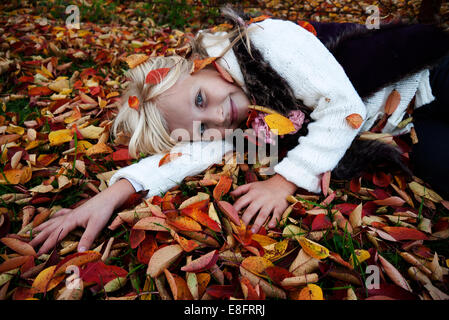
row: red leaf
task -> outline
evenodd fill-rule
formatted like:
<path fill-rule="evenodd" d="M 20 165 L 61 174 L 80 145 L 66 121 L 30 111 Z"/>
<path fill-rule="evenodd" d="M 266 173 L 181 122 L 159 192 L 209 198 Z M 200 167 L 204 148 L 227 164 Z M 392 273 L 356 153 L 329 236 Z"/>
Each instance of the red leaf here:
<path fill-rule="evenodd" d="M 327 229 L 333 226 L 329 218 L 326 214 L 318 214 L 314 219 L 312 223 L 312 231 Z"/>
<path fill-rule="evenodd" d="M 264 271 L 268 276 L 270 280 L 274 282 L 275 284 L 280 285 L 282 281 L 286 278 L 293 277 L 294 275 L 286 269 L 277 266 L 273 266 L 271 267 L 267 267 Z"/>
<path fill-rule="evenodd" d="M 373 184 L 379 187 L 384 188 L 390 185 L 391 181 L 391 176 L 382 172 L 376 172 L 373 176 Z"/>
<path fill-rule="evenodd" d="M 133 229 L 132 228 L 130 234 L 129 239 L 131 248 L 134 249 L 138 247 L 141 242 L 145 239 L 145 230 Z"/>
<path fill-rule="evenodd" d="M 139 245 L 137 255 L 138 261 L 143 264 L 148 264 L 151 257 L 158 247 L 155 239 L 154 235 L 147 234 L 145 238 L 141 244 Z"/>
<path fill-rule="evenodd" d="M 121 148 L 123 149 L 119 149 L 112 154 L 112 160 L 115 161 L 123 161 L 132 160 L 132 158 L 129 154 L 128 148 Z"/>
<path fill-rule="evenodd" d="M 94 282 L 100 285 L 103 285 L 114 279 L 118 277 L 126 277 L 128 273 L 127 271 L 117 266 L 104 264 L 102 261 L 88 263 L 81 271 L 80 277 L 83 281 L 88 282 Z"/>
<path fill-rule="evenodd" d="M 237 292 L 236 286 L 232 285 L 211 285 L 206 289 L 206 293 L 214 298 L 221 299 L 225 299 L 235 295 Z"/>
<path fill-rule="evenodd" d="M 155 85 L 161 82 L 168 73 L 170 70 L 170 68 L 160 68 L 151 71 L 147 74 L 145 82 L 148 84 Z"/>
<path fill-rule="evenodd" d="M 398 241 L 405 240 L 427 240 L 428 238 L 424 233 L 418 230 L 410 228 L 404 227 L 393 227 L 387 226 L 389 227 L 384 227 L 383 230 L 385 231 Z"/>
<path fill-rule="evenodd" d="M 353 178 L 350 182 L 350 188 L 351 192 L 356 193 L 358 193 L 360 191 L 361 187 L 361 179 L 360 177 L 358 178 Z"/>
<path fill-rule="evenodd" d="M 336 204 L 335 207 L 337 209 L 343 214 L 347 216 L 349 216 L 352 211 L 357 207 L 357 204 L 345 203 L 341 203 L 343 204 Z"/>

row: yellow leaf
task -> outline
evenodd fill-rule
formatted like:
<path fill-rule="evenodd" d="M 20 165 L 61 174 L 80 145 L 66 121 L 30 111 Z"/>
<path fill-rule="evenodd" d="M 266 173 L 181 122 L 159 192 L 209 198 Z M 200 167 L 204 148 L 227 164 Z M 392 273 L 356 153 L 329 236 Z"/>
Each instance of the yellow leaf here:
<path fill-rule="evenodd" d="M 63 274 L 59 276 L 52 279 L 56 265 L 53 265 L 41 271 L 35 279 L 32 285 L 32 288 L 33 292 L 38 293 L 48 292 L 58 285 L 64 278 L 66 274 Z"/>
<path fill-rule="evenodd" d="M 97 127 L 92 125 L 88 126 L 89 127 L 79 129 L 80 133 L 82 134 L 83 138 L 88 139 L 99 139 L 101 135 L 104 131 L 104 128 L 102 127 Z"/>
<path fill-rule="evenodd" d="M 49 136 L 48 136 L 50 143 L 51 146 L 55 146 L 63 144 L 63 143 L 71 141 L 73 136 L 72 130 L 68 129 L 61 129 L 63 130 L 59 130 L 50 132 Z"/>
<path fill-rule="evenodd" d="M 263 247 L 273 244 L 277 243 L 277 241 L 267 236 L 262 235 L 258 234 L 252 234 L 252 239 L 257 242 Z"/>
<path fill-rule="evenodd" d="M 19 126 L 17 126 L 10 124 L 6 130 L 6 132 L 12 134 L 16 134 L 23 135 L 25 131 L 25 129 Z"/>
<path fill-rule="evenodd" d="M 108 146 L 104 143 L 99 143 L 95 145 L 94 145 L 88 149 L 85 153 L 88 157 L 89 156 L 96 154 L 107 153 L 109 154 L 113 152 L 113 150 Z"/>
<path fill-rule="evenodd" d="M 265 253 L 263 257 L 271 261 L 275 261 L 278 260 L 283 257 L 284 254 L 288 246 L 288 239 L 285 239 L 285 240 L 278 242 L 275 243 L 264 247 L 265 251 Z"/>
<path fill-rule="evenodd" d="M 320 260 L 323 259 L 327 258 L 329 255 L 329 250 L 323 246 L 313 241 L 308 239 L 303 236 L 300 236 L 297 240 L 305 252 L 312 257 Z"/>
<path fill-rule="evenodd" d="M 358 249 L 356 249 L 354 250 L 355 258 L 358 262 L 358 264 L 370 258 L 370 253 L 366 250 Z M 354 256 L 352 253 L 350 259 L 349 263 L 350 263 L 353 268 L 354 266 Z"/>
<path fill-rule="evenodd" d="M 279 114 L 270 114 L 266 116 L 263 118 L 272 132 L 278 135 L 283 135 L 295 131 L 295 128 L 293 124 L 290 119 Z"/>
<path fill-rule="evenodd" d="M 317 285 L 313 284 L 308 284 L 307 286 L 302 289 L 299 295 L 299 299 L 297 300 L 324 300 L 323 295 L 322 289 Z"/>
<path fill-rule="evenodd" d="M 93 146 L 89 141 L 85 140 L 79 140 L 77 146 L 77 152 L 84 152 Z"/>

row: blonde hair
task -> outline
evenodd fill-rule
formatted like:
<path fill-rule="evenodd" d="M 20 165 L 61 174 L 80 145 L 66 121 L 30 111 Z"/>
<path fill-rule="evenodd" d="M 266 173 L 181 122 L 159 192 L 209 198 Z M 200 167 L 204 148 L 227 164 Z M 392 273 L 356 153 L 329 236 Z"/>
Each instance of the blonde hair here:
<path fill-rule="evenodd" d="M 156 105 L 157 99 L 167 90 L 172 87 L 183 74 L 188 74 L 192 67 L 192 61 L 177 55 L 166 57 L 162 56 L 150 58 L 145 62 L 128 71 L 125 76 L 131 80 L 123 97 L 123 101 L 113 125 L 112 131 L 115 137 L 121 130 L 131 135 L 129 143 L 129 154 L 136 159 L 140 154 L 149 155 L 168 152 L 178 142 L 171 138 L 167 122 L 162 113 Z M 160 68 L 170 68 L 170 70 L 160 83 L 154 85 L 145 84 L 146 75 L 151 71 Z M 128 98 L 135 95 L 139 101 L 139 109 L 136 110 L 128 106 Z"/>
<path fill-rule="evenodd" d="M 117 137 L 120 131 L 124 131 L 131 135 L 128 147 L 130 156 L 137 158 L 141 155 L 150 155 L 169 152 L 177 143 L 170 135 L 168 124 L 161 111 L 156 105 L 157 98 L 174 85 L 183 74 L 189 74 L 192 69 L 194 59 L 200 59 L 208 57 L 207 52 L 202 42 L 205 32 L 199 32 L 190 42 L 191 49 L 191 55 L 189 59 L 178 55 L 151 57 L 145 62 L 128 71 L 125 75 L 131 80 L 123 97 L 123 101 L 113 125 L 112 130 L 113 135 Z M 232 42 L 219 56 L 220 58 L 241 39 L 250 55 L 251 53 L 249 38 L 244 21 L 229 7 L 224 7 L 221 14 L 234 21 L 235 29 L 224 35 L 215 35 L 210 32 L 206 33 L 213 38 L 223 40 L 235 37 Z M 146 75 L 151 71 L 160 68 L 170 68 L 168 74 L 156 85 L 145 84 Z M 138 110 L 129 107 L 128 100 L 130 96 L 136 96 L 140 102 Z M 246 43 L 242 40 L 245 35 Z"/>

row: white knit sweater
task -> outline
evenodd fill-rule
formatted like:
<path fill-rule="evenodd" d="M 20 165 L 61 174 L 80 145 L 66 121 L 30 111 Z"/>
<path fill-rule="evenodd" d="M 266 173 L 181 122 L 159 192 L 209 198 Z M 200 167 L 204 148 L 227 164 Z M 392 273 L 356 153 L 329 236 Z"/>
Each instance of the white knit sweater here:
<path fill-rule="evenodd" d="M 409 131 L 412 124 L 401 130 L 396 127 L 403 117 L 412 98 L 416 94 L 415 109 L 434 100 L 429 81 L 429 69 L 424 69 L 392 85 L 383 88 L 369 98 L 362 101 L 341 66 L 320 40 L 307 30 L 290 21 L 274 19 L 267 19 L 248 26 L 252 45 L 260 51 L 263 57 L 290 85 L 296 97 L 313 109 L 311 116 L 313 121 L 308 126 L 308 134 L 299 138 L 298 145 L 287 153 L 286 157 L 274 167 L 274 171 L 300 187 L 312 192 L 319 193 L 321 176 L 324 172 L 334 169 L 358 133 L 369 130 L 377 119 L 383 116 L 386 99 L 394 88 L 401 94 L 401 101 L 398 108 L 389 118 L 383 132 L 399 134 Z M 232 150 L 232 145 L 220 139 L 220 141 L 198 141 L 175 147 L 171 152 L 182 152 L 183 156 L 161 167 L 157 164 L 164 155 L 155 155 L 148 157 L 133 165 L 118 170 L 111 179 L 110 185 L 122 178 L 128 179 L 137 190 L 149 189 L 148 197 L 162 193 L 181 182 L 185 177 L 198 174 L 215 163 L 220 163 L 225 152 Z M 232 50 L 228 50 L 217 62 L 228 71 L 238 84 L 247 92 L 242 74 L 237 60 Z M 219 56 L 230 40 L 215 40 L 205 35 L 204 41 L 209 56 Z M 354 113 L 359 114 L 364 120 L 360 129 L 353 129 L 346 120 L 347 116 Z"/>

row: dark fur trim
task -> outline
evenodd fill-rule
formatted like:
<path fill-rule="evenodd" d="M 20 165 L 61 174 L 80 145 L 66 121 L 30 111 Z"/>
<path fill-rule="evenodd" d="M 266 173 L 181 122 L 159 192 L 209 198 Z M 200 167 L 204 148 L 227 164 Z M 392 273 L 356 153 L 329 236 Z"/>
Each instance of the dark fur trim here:
<path fill-rule="evenodd" d="M 365 140 L 355 139 L 338 164 L 336 168 L 332 172 L 332 176 L 337 179 L 351 179 L 360 176 L 364 171 L 368 172 L 372 172 L 381 165 L 386 164 L 390 166 L 390 169 L 399 169 L 411 177 L 412 174 L 409 168 L 403 163 L 401 153 L 397 148 L 382 142 L 374 140 Z"/>

